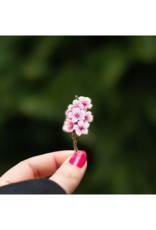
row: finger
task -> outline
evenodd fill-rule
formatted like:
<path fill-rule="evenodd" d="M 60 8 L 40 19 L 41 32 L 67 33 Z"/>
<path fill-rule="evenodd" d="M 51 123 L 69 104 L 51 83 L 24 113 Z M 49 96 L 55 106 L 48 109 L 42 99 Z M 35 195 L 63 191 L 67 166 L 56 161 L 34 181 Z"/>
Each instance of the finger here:
<path fill-rule="evenodd" d="M 74 153 L 74 151 L 57 151 L 59 152 L 54 152 L 41 155 L 30 158 L 21 162 L 12 168 L 3 175 L 0 179 L 0 186 L 25 180 L 40 178 L 45 178 L 43 177 L 51 176 L 60 166 L 68 157 Z"/>
<path fill-rule="evenodd" d="M 71 194 L 76 188 L 79 184 L 83 177 L 87 167 L 86 154 L 84 151 L 78 151 L 71 156 L 66 159 L 65 161 L 60 167 L 49 179 L 54 181 L 58 184 L 69 194 Z"/>

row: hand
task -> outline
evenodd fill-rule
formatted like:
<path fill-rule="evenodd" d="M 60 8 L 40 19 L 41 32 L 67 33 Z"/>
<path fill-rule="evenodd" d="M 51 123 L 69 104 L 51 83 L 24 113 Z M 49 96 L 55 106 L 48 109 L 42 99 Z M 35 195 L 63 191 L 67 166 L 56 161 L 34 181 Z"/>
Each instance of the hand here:
<path fill-rule="evenodd" d="M 79 184 L 84 175 L 85 171 L 87 167 L 86 154 L 84 151 L 78 151 L 78 152 L 74 154 L 74 151 L 57 151 L 59 152 L 54 152 L 41 155 L 30 158 L 19 163 L 4 174 L 2 176 L 0 179 L 0 186 L 8 185 L 9 184 L 27 180 L 40 178 L 44 178 L 50 176 L 49 180 L 51 180 L 55 182 L 59 185 L 65 190 L 67 194 L 71 194 L 76 188 Z"/>

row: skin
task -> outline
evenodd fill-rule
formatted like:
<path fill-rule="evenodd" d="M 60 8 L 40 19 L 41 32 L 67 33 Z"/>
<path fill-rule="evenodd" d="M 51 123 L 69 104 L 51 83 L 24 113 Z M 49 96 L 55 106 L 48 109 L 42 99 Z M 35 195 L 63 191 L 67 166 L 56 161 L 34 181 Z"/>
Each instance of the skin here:
<path fill-rule="evenodd" d="M 55 181 L 58 184 L 65 190 L 67 194 L 71 194 L 77 187 L 82 179 L 85 173 L 87 167 L 87 163 L 86 161 L 82 168 L 80 168 L 69 163 L 69 161 L 74 152 L 69 150 L 67 151 L 61 151 L 49 153 L 33 157 L 23 161 L 19 163 L 2 175 L 0 179 L 0 186 L 8 185 L 9 184 L 26 180 L 40 178 L 44 178 L 50 176 L 49 180 Z"/>

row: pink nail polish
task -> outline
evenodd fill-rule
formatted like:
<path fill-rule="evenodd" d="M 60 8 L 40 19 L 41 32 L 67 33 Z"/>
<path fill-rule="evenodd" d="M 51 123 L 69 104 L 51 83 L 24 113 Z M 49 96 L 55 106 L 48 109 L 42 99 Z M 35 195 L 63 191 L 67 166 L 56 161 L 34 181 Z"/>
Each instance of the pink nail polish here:
<path fill-rule="evenodd" d="M 79 151 L 75 153 L 74 153 L 71 158 L 69 162 L 73 165 L 78 166 L 76 167 L 82 168 L 86 161 L 86 155 L 85 151 Z"/>

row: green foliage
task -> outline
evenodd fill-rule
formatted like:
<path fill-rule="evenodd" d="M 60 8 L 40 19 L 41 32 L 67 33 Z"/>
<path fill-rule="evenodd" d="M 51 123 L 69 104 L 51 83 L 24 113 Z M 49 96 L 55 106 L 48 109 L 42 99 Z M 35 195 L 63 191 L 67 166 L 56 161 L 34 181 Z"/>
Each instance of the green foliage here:
<path fill-rule="evenodd" d="M 0 136 L 1 140 L 0 161 L 0 175 L 18 162 L 32 156 L 59 150 L 73 149 L 71 135 L 62 132 L 62 127 L 65 117 L 64 113 L 68 104 L 72 102 L 75 95 L 86 96 L 92 98 L 94 120 L 90 127 L 89 135 L 78 138 L 78 147 L 87 151 L 88 163 L 88 169 L 80 185 L 74 193 L 79 194 L 100 194 L 109 193 L 113 194 L 142 193 L 156 193 L 156 144 L 155 140 L 156 134 L 156 66 L 156 37 L 148 36 L 108 37 L 73 37 L 43 36 L 7 37 L 0 37 Z"/>

